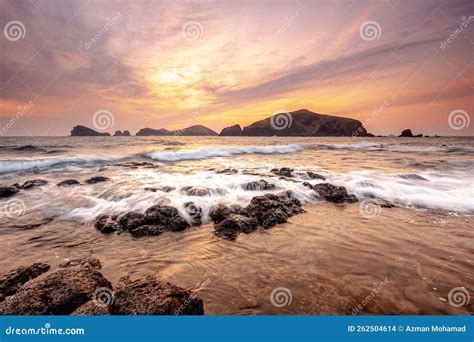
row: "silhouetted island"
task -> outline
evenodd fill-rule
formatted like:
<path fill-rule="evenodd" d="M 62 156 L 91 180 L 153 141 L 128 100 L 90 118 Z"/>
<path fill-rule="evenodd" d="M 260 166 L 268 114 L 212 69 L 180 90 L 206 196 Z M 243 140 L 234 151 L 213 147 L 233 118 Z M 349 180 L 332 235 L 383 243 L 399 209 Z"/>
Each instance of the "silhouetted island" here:
<path fill-rule="evenodd" d="M 222 130 L 220 134 L 202 125 L 194 125 L 183 129 L 175 130 L 144 128 L 140 129 L 136 134 L 138 136 L 245 136 L 352 136 L 369 137 L 374 136 L 367 132 L 360 121 L 350 118 L 315 113 L 305 109 L 301 109 L 293 112 L 275 114 L 262 120 L 257 121 L 243 128 L 238 124 L 227 127 Z M 100 133 L 84 126 L 76 126 L 71 132 L 71 136 L 102 136 L 111 135 L 108 133 Z M 114 136 L 128 135 L 129 131 L 116 131 Z"/>

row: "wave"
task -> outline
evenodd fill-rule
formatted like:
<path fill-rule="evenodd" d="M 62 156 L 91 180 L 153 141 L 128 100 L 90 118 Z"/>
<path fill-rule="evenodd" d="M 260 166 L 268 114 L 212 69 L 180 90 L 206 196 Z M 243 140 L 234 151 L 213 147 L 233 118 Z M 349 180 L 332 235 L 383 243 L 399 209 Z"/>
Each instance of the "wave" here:
<path fill-rule="evenodd" d="M 243 154 L 282 154 L 298 152 L 306 149 L 306 145 L 294 144 L 289 145 L 263 146 L 233 147 L 205 148 L 200 149 L 175 151 L 176 152 L 156 152 L 146 153 L 144 156 L 157 161 L 166 161 L 170 162 L 188 160 L 195 160 L 206 159 L 214 157 L 224 157 Z"/>
<path fill-rule="evenodd" d="M 36 172 L 47 170 L 64 168 L 69 166 L 88 167 L 100 166 L 111 161 L 119 161 L 127 158 L 116 158 L 94 157 L 53 157 L 51 158 L 19 159 L 1 160 L 0 167 L 0 174 L 5 173 L 25 171 Z"/>
<path fill-rule="evenodd" d="M 376 143 L 364 142 L 359 142 L 361 143 L 347 144 L 343 145 L 333 144 L 334 145 L 326 144 L 321 144 L 313 145 L 312 149 L 331 150 L 355 150 L 359 149 L 363 150 L 373 148 L 383 148 L 391 145 L 389 144 Z"/>

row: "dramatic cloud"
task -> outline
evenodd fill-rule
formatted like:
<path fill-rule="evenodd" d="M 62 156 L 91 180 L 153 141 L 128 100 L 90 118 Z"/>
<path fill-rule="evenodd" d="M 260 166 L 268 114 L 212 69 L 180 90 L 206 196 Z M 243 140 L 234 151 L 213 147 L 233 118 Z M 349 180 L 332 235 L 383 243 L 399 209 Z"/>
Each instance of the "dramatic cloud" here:
<path fill-rule="evenodd" d="M 110 129 L 129 129 L 136 132 L 140 127 L 179 128 L 183 125 L 202 124 L 218 130 L 232 123 L 248 124 L 279 110 L 309 109 L 318 112 L 352 117 L 362 120 L 373 133 L 396 133 L 407 127 L 429 134 L 474 134 L 473 126 L 453 133 L 446 121 L 450 111 L 461 109 L 474 116 L 473 85 L 474 4 L 470 1 L 402 1 L 398 2 L 348 1 L 235 1 L 202 0 L 174 1 L 57 1 L 1 0 L 0 24 L 2 29 L 15 22 L 21 36 L 12 36 L 5 30 L 0 38 L 0 127 L 14 118 L 20 107 L 33 103 L 8 131 L 6 135 L 66 135 L 74 124 L 91 125 L 92 117 L 97 110 L 104 109 L 113 113 L 116 125 Z M 372 120 L 374 109 L 386 102 L 390 104 Z"/>

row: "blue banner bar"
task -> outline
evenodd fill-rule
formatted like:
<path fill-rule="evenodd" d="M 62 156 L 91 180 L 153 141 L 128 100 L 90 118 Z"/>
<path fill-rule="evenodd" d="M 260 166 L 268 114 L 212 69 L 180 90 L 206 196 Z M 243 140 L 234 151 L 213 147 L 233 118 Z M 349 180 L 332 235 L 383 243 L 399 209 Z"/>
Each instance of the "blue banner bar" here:
<path fill-rule="evenodd" d="M 100 342 L 115 341 L 145 341 L 176 342 L 185 341 L 200 342 L 225 341 L 262 342 L 269 341 L 273 342 L 284 341 L 299 342 L 308 341 L 418 341 L 439 341 L 474 342 L 474 318 L 470 316 L 214 316 L 192 317 L 128 316 L 99 316 L 95 317 L 73 316 L 2 316 L 0 320 L 0 342 L 15 341 L 96 341 Z"/>

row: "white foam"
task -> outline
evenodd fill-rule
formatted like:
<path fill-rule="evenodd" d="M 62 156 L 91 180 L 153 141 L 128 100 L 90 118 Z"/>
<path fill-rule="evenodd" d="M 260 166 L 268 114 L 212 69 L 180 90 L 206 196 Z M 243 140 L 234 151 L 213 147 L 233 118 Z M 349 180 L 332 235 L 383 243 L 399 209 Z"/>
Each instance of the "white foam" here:
<path fill-rule="evenodd" d="M 146 153 L 145 155 L 153 160 L 162 161 L 171 161 L 194 160 L 206 159 L 214 157 L 224 157 L 243 154 L 282 154 L 303 151 L 306 147 L 305 145 L 297 144 L 291 144 L 289 145 L 261 146 L 231 147 L 207 148 L 188 150 L 182 150 L 174 152 L 156 152 Z"/>

